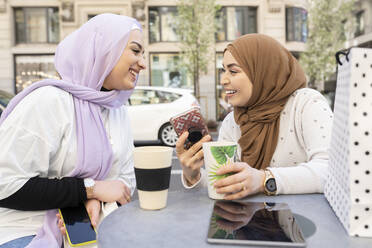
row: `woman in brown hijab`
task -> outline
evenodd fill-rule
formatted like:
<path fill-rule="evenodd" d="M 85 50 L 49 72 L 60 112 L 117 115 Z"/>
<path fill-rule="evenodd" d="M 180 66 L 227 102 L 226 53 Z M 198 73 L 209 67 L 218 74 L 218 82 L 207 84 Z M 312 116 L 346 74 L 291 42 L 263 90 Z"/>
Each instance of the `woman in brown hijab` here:
<path fill-rule="evenodd" d="M 328 150 L 332 120 L 332 113 L 326 100 L 319 92 L 306 88 L 306 77 L 297 60 L 279 42 L 268 36 L 260 34 L 249 34 L 240 37 L 226 47 L 224 53 L 223 64 L 224 72 L 220 82 L 228 98 L 229 103 L 234 107 L 234 111 L 225 118 L 221 125 L 218 140 L 233 141 L 238 143 L 238 151 L 241 161 L 219 169 L 218 174 L 234 173 L 231 175 L 214 183 L 218 193 L 225 193 L 225 199 L 237 199 L 249 195 L 263 192 L 269 195 L 282 194 L 311 193 L 322 192 L 328 164 Z M 205 137 L 189 149 L 185 150 L 183 145 L 189 133 L 185 132 L 179 139 L 176 146 L 177 154 L 183 169 L 182 181 L 186 188 L 195 187 L 204 177 L 201 168 L 203 164 L 203 158 L 202 143 L 210 140 L 210 136 Z"/>

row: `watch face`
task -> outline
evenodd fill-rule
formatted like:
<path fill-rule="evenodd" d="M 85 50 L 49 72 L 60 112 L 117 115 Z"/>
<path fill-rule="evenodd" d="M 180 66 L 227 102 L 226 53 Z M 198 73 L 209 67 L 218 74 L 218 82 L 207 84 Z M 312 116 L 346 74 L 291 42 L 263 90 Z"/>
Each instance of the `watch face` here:
<path fill-rule="evenodd" d="M 86 188 L 91 187 L 93 187 L 95 184 L 94 180 L 90 178 L 86 178 L 85 180 L 84 178 L 84 185 Z"/>
<path fill-rule="evenodd" d="M 269 207 L 274 207 L 275 205 L 275 203 L 273 202 L 265 202 L 264 204 Z"/>
<path fill-rule="evenodd" d="M 265 184 L 266 189 L 270 192 L 276 192 L 277 189 L 275 179 L 273 178 L 268 179 L 266 182 L 266 186 Z"/>

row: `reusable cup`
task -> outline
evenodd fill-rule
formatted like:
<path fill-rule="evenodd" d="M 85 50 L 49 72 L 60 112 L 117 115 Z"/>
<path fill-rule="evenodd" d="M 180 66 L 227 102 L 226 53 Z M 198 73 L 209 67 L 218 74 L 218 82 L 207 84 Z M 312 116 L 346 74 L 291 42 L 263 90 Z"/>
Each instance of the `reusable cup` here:
<path fill-rule="evenodd" d="M 157 210 L 166 207 L 168 191 L 170 179 L 173 148 L 162 146 L 146 146 L 142 147 L 136 147 L 134 150 L 134 161 L 135 173 L 137 185 L 140 207 L 147 210 Z"/>
<path fill-rule="evenodd" d="M 223 166 L 226 166 L 236 161 L 237 155 L 237 145 L 235 142 L 217 141 L 212 142 L 207 142 L 203 143 L 204 161 L 208 177 L 208 196 L 213 199 L 223 199 L 224 194 L 218 194 L 213 186 L 214 182 L 225 177 L 229 176 L 229 174 L 221 175 L 217 175 L 216 171 Z"/>

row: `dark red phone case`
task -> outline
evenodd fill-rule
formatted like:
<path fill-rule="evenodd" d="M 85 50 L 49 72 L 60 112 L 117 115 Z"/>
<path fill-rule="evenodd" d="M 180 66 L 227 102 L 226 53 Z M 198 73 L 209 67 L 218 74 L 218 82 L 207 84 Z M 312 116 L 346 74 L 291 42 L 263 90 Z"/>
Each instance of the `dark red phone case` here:
<path fill-rule="evenodd" d="M 202 133 L 202 137 L 208 134 L 208 129 L 205 123 L 201 114 L 200 109 L 199 107 L 195 107 L 191 109 L 176 116 L 171 118 L 170 121 L 174 129 L 178 136 L 180 136 L 183 132 L 187 131 L 192 127 L 200 129 Z"/>

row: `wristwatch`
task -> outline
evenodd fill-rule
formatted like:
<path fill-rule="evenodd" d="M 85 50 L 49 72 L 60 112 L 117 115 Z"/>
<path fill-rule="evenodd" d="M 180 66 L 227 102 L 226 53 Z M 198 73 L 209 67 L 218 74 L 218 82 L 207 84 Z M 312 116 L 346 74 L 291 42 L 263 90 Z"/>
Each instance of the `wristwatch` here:
<path fill-rule="evenodd" d="M 84 185 L 86 189 L 87 197 L 87 199 L 92 199 L 93 197 L 93 191 L 95 183 L 95 181 L 91 178 L 88 178 L 84 179 Z"/>
<path fill-rule="evenodd" d="M 271 210 L 271 209 L 275 207 L 275 203 L 273 202 L 263 202 L 263 203 L 265 207 L 265 209 Z"/>
<path fill-rule="evenodd" d="M 277 191 L 276 181 L 274 176 L 273 175 L 270 170 L 266 169 L 264 170 L 265 174 L 264 187 L 264 192 L 265 194 L 270 196 L 272 195 L 276 195 Z"/>

